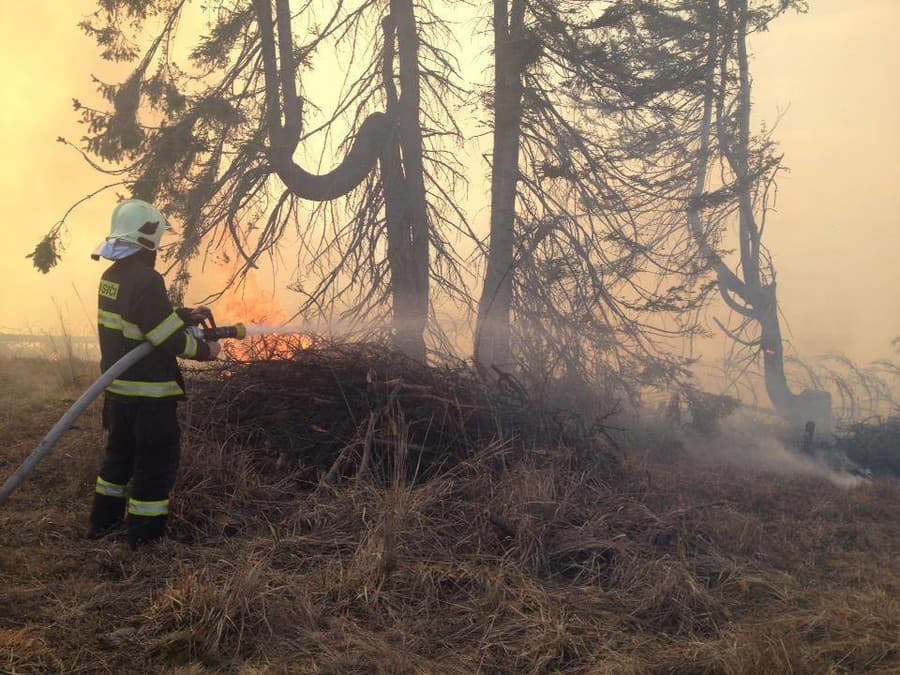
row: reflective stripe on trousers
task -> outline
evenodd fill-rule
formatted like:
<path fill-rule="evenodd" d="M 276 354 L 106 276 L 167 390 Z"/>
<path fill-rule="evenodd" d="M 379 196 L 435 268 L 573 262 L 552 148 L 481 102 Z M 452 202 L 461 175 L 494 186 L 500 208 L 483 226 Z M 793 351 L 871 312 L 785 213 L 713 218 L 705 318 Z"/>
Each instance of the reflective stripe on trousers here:
<path fill-rule="evenodd" d="M 144 501 L 133 499 L 129 499 L 128 506 L 128 512 L 130 515 L 145 516 L 149 517 L 167 515 L 169 511 L 169 499 L 154 501 Z"/>
<path fill-rule="evenodd" d="M 102 495 L 112 497 L 124 498 L 126 495 L 126 487 L 125 485 L 113 483 L 105 480 L 102 477 L 98 476 L 96 482 L 95 493 Z"/>

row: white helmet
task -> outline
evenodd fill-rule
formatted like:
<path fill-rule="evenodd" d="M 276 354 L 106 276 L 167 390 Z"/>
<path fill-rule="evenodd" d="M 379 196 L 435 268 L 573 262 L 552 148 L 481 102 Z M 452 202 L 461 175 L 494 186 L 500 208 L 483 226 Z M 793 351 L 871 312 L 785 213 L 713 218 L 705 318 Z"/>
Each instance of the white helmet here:
<path fill-rule="evenodd" d="M 103 257 L 114 260 L 126 257 L 142 249 L 154 251 L 158 249 L 162 235 L 169 227 L 168 221 L 155 207 L 141 200 L 131 199 L 119 202 L 114 209 L 112 214 L 110 234 L 92 253 L 94 260 Z"/>

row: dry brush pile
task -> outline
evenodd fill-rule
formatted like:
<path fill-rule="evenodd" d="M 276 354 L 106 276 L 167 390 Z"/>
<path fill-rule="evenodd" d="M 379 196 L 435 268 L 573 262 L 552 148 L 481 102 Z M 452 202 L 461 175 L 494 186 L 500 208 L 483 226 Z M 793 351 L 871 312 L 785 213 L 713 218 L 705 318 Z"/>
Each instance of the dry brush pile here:
<path fill-rule="evenodd" d="M 331 344 L 319 343 L 313 348 L 301 346 L 301 340 L 288 337 L 273 341 L 257 340 L 247 350 L 214 367 L 197 372 L 191 387 L 192 401 L 187 423 L 207 438 L 239 445 L 278 462 L 278 468 L 306 469 L 308 478 L 332 483 L 343 476 L 371 474 L 383 481 L 402 467 L 405 480 L 422 481 L 496 443 L 522 452 L 530 448 L 564 446 L 593 456 L 593 462 L 607 462 L 611 470 L 615 464 L 601 426 L 588 438 L 566 411 L 552 410 L 533 400 L 513 377 L 501 373 L 495 385 L 486 386 L 473 369 L 463 364 L 439 367 L 427 367 L 375 343 Z"/>
<path fill-rule="evenodd" d="M 836 447 L 841 450 L 856 464 L 867 469 L 873 476 L 900 480 L 900 415 L 886 418 L 876 418 L 849 425 L 842 429 L 835 442 Z"/>

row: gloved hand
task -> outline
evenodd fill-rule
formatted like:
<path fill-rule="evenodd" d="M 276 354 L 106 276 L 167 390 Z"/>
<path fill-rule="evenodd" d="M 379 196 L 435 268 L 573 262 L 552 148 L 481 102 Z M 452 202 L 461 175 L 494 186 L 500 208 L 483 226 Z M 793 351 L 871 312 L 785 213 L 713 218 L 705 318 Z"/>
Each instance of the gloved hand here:
<path fill-rule="evenodd" d="M 221 346 L 219 342 L 215 341 L 207 341 L 206 343 L 209 348 L 210 352 L 209 360 L 213 360 L 217 358 L 221 350 Z"/>
<path fill-rule="evenodd" d="M 191 308 L 185 307 L 177 309 L 176 312 L 186 325 L 198 325 L 206 321 L 210 321 L 212 318 L 212 313 L 211 309 L 205 306 L 200 306 L 196 308 Z"/>

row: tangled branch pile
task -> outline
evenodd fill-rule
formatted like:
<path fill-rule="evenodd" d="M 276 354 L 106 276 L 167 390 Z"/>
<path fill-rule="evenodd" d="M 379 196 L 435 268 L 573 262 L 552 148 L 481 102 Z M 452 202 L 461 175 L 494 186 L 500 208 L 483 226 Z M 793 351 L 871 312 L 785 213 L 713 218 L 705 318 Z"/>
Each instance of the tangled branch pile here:
<path fill-rule="evenodd" d="M 867 468 L 874 476 L 900 478 L 900 415 L 885 419 L 877 418 L 873 421 L 860 422 L 849 426 L 837 437 L 836 446 L 858 465 Z"/>
<path fill-rule="evenodd" d="M 309 469 L 308 477 L 332 481 L 349 472 L 368 473 L 387 478 L 404 466 L 404 479 L 420 480 L 496 444 L 521 450 L 562 445 L 586 452 L 598 445 L 569 422 L 562 411 L 552 411 L 533 400 L 513 378 L 502 374 L 496 384 L 487 385 L 466 365 L 435 367 L 421 365 L 377 343 L 323 344 L 304 348 L 300 343 L 281 339 L 276 346 L 261 340 L 212 369 L 196 372 L 191 389 L 190 426 L 206 437 L 251 448 L 280 462 Z"/>

